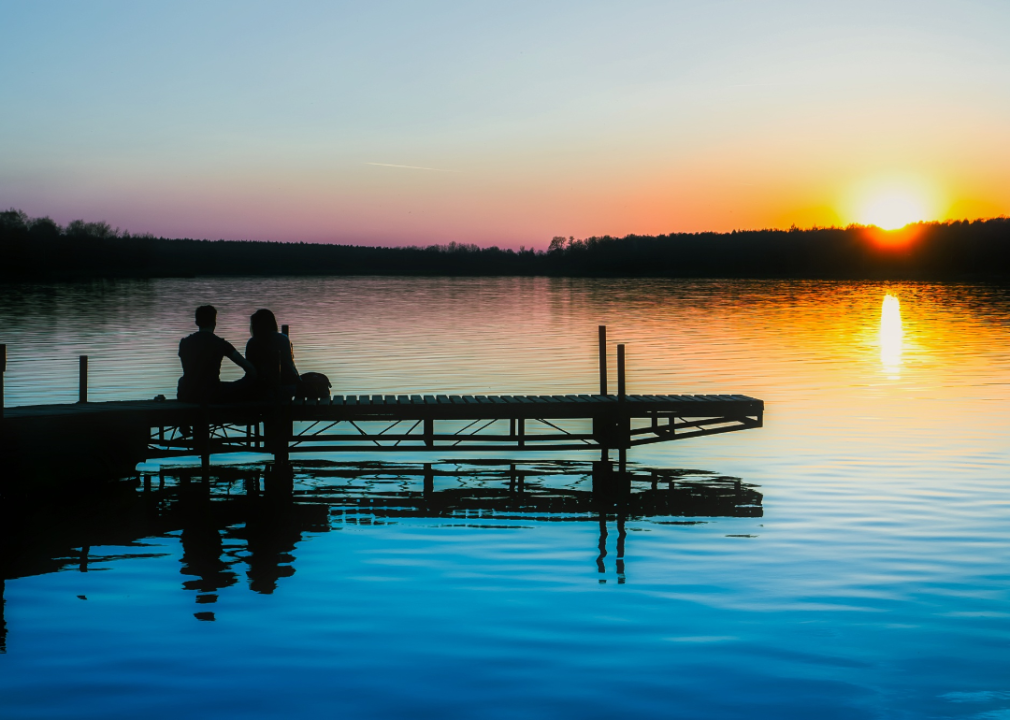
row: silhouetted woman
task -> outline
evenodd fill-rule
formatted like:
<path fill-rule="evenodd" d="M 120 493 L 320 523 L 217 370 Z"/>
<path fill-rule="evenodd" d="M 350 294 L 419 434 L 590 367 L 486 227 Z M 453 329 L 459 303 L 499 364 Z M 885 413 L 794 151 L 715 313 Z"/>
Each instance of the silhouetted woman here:
<path fill-rule="evenodd" d="M 269 309 L 260 309 L 251 316 L 251 337 L 247 344 L 245 354 L 247 359 L 256 369 L 257 390 L 259 395 L 265 399 L 286 401 L 291 399 L 295 392 L 299 375 L 294 363 L 292 346 L 287 336 L 279 332 L 275 317 Z"/>

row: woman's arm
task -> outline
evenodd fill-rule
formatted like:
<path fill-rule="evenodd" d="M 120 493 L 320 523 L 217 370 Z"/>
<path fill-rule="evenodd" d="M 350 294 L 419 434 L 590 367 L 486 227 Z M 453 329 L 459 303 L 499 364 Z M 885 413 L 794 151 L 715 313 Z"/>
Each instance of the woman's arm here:
<path fill-rule="evenodd" d="M 251 378 L 255 378 L 257 374 L 255 366 L 248 360 L 241 355 L 238 351 L 233 349 L 228 356 L 229 359 L 244 370 L 247 376 Z"/>

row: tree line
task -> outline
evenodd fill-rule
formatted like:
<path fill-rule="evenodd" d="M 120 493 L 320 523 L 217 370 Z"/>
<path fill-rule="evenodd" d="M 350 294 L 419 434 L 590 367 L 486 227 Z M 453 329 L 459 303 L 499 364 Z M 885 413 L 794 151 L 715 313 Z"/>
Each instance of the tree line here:
<path fill-rule="evenodd" d="M 352 275 L 520 275 L 617 277 L 873 279 L 998 279 L 1010 276 L 1010 217 L 983 220 L 920 223 L 889 233 L 870 227 L 825 228 L 689 233 L 650 236 L 554 237 L 546 250 L 487 248 L 465 243 L 391 248 L 300 243 L 175 239 L 123 233 L 104 222 L 73 221 L 64 228 L 49 218 L 31 218 L 17 209 L 0 212 L 0 280 L 7 282 L 101 278 L 142 278 L 208 276 Z"/>

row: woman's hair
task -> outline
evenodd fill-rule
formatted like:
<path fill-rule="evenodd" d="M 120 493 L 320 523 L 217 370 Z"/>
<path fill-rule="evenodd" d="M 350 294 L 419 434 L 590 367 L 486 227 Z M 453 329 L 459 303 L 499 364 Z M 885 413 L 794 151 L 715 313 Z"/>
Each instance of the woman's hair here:
<path fill-rule="evenodd" d="M 251 317 L 251 331 L 253 336 L 265 335 L 278 332 L 278 326 L 274 315 L 269 309 L 259 309 Z"/>

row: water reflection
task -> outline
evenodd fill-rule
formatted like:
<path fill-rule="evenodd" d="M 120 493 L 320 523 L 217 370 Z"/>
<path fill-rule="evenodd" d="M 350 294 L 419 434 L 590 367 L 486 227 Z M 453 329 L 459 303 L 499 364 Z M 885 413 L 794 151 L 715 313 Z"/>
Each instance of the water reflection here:
<path fill-rule="evenodd" d="M 425 464 L 311 462 L 296 466 L 294 475 L 274 475 L 260 467 L 219 467 L 208 474 L 196 469 L 179 469 L 142 477 L 139 482 L 118 486 L 101 495 L 59 505 L 5 510 L 3 521 L 3 580 L 70 569 L 82 571 L 116 561 L 168 554 L 150 551 L 151 538 L 177 537 L 181 546 L 180 568 L 182 590 L 193 594 L 195 618 L 212 622 L 220 591 L 246 580 L 249 590 L 259 594 L 275 593 L 296 571 L 297 548 L 307 535 L 352 526 L 378 526 L 424 518 L 441 520 L 437 525 L 478 530 L 525 527 L 539 522 L 593 522 L 599 524 L 599 541 L 594 553 L 597 572 L 607 573 L 609 527 L 616 527 L 615 567 L 618 583 L 625 583 L 625 521 L 685 517 L 761 517 L 763 495 L 738 479 L 696 470 L 633 469 L 623 473 L 612 462 L 544 462 L 519 464 L 501 462 Z M 128 551 L 104 555 L 101 549 L 114 546 Z M 0 646 L 2 650 L 5 634 L 0 604 Z"/>
<path fill-rule="evenodd" d="M 889 293 L 884 297 L 881 309 L 879 336 L 881 360 L 884 371 L 894 379 L 898 376 L 902 364 L 903 342 L 903 331 L 900 302 L 896 296 Z"/>

